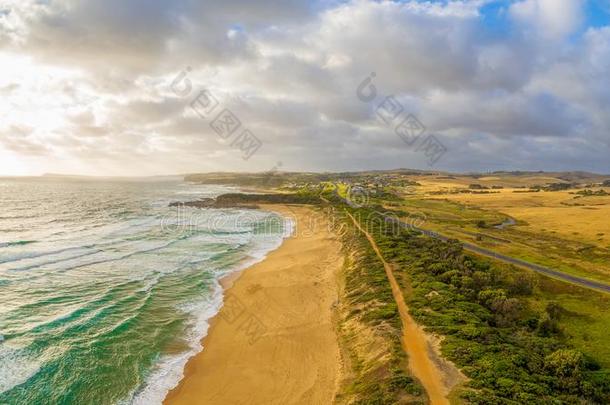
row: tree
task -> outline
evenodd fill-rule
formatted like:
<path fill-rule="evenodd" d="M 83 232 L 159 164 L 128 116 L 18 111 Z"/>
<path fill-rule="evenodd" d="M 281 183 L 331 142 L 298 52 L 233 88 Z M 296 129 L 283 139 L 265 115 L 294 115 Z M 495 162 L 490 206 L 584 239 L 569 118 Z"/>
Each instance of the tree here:
<path fill-rule="evenodd" d="M 584 369 L 585 365 L 585 359 L 583 354 L 577 350 L 569 349 L 559 349 L 545 357 L 545 368 L 558 377 L 568 377 L 580 375 Z"/>
<path fill-rule="evenodd" d="M 583 372 L 586 366 L 585 357 L 581 352 L 571 349 L 560 349 L 545 357 L 544 363 L 545 367 L 553 376 L 557 377 L 556 387 L 569 392 L 574 393 L 580 391 L 583 380 Z"/>

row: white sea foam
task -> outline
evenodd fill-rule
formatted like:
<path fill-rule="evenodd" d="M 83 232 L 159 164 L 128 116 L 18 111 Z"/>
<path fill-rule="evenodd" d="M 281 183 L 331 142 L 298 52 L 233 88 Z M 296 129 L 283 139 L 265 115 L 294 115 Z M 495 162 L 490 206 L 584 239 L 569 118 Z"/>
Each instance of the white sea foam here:
<path fill-rule="evenodd" d="M 6 342 L 0 342 L 0 394 L 11 389 L 12 388 L 25 382 L 39 371 L 40 367 L 40 364 L 29 357 L 24 353 L 22 349 L 17 349 L 6 346 Z"/>
<path fill-rule="evenodd" d="M 130 399 L 124 401 L 125 404 L 140 405 L 161 404 L 170 390 L 177 386 L 180 381 L 184 376 L 184 368 L 189 359 L 203 349 L 201 342 L 208 332 L 210 319 L 217 315 L 223 303 L 224 292 L 219 282 L 221 278 L 229 274 L 242 271 L 265 259 L 270 252 L 280 247 L 284 239 L 290 237 L 294 230 L 294 223 L 292 219 L 284 218 L 283 223 L 283 232 L 259 239 L 248 255 L 240 264 L 224 270 L 217 273 L 213 283 L 212 294 L 200 301 L 181 306 L 180 309 L 192 315 L 193 319 L 188 334 L 184 337 L 189 345 L 189 350 L 183 353 L 165 356 L 160 359 L 142 387 L 132 395 Z"/>
<path fill-rule="evenodd" d="M 0 318 L 7 321 L 0 332 L 7 337 L 0 345 L 0 392 L 8 390 L 10 399 L 20 392 L 11 390 L 22 383 L 33 401 L 43 402 L 48 394 L 45 381 L 28 386 L 42 365 L 41 360 L 23 349 L 35 339 L 48 345 L 44 350 L 54 354 L 58 364 L 71 364 L 71 356 L 64 357 L 65 340 L 55 339 L 68 330 L 79 341 L 108 337 L 118 326 L 139 323 L 150 325 L 150 312 L 142 311 L 142 305 L 157 306 L 167 297 L 189 316 L 188 333 L 184 338 L 188 345 L 184 353 L 162 356 L 147 373 L 145 382 L 125 398 L 125 403 L 161 403 L 169 390 L 179 382 L 188 359 L 201 350 L 201 340 L 208 332 L 208 323 L 222 305 L 222 290 L 218 280 L 226 274 L 244 269 L 261 260 L 293 232 L 293 222 L 286 220 L 282 229 L 269 213 L 256 210 L 187 210 L 177 213 L 168 208 L 168 202 L 183 198 L 192 200 L 191 190 L 202 197 L 213 196 L 230 190 L 220 187 L 171 185 L 161 184 L 156 187 L 134 185 L 90 183 L 75 185 L 71 183 L 45 184 L 16 182 L 13 191 L 27 201 L 34 198 L 36 203 L 20 209 L 37 213 L 29 219 L 17 222 L 11 219 L 0 220 L 0 228 L 14 231 L 10 239 L 17 241 L 38 240 L 35 244 L 18 244 L 2 247 L 0 254 L 0 293 L 6 302 L 0 309 Z M 67 369 L 65 383 L 86 388 L 88 397 L 103 398 L 110 393 L 103 381 L 92 380 L 97 371 L 93 367 L 85 373 Z M 159 324 L 153 331 L 143 327 L 143 338 L 152 338 L 168 330 Z M 126 361 L 119 366 L 140 368 L 140 361 L 119 356 Z M 22 311 L 22 305 L 41 305 L 42 310 Z M 52 389 L 60 393 L 67 388 L 56 380 Z M 2 206 L 5 212 L 16 209 L 13 202 Z M 207 292 L 200 280 L 211 280 L 211 287 Z M 84 359 L 96 361 L 92 353 L 81 353 Z M 156 348 L 142 349 L 148 355 L 154 355 Z M 187 192 L 182 196 L 175 196 L 178 187 Z M 74 396 L 82 395 L 81 388 L 75 388 Z M 140 383 L 134 378 L 129 384 Z M 178 312 L 175 319 L 184 318 Z"/>
<path fill-rule="evenodd" d="M 181 310 L 193 315 L 193 320 L 190 326 L 188 335 L 184 337 L 189 345 L 189 351 L 175 355 L 168 355 L 161 358 L 152 371 L 143 387 L 135 393 L 130 401 L 124 402 L 137 405 L 161 404 L 169 391 L 177 385 L 184 376 L 183 371 L 188 360 L 202 350 L 201 340 L 206 336 L 209 326 L 209 320 L 217 314 L 222 304 L 222 288 L 217 280 L 215 280 L 212 295 L 198 302 L 182 306 Z"/>

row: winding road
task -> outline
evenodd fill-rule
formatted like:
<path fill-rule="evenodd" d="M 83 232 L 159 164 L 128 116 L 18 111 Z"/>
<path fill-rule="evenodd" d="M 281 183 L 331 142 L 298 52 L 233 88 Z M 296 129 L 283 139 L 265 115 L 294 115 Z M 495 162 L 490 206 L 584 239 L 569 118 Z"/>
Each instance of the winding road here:
<path fill-rule="evenodd" d="M 552 278 L 604 293 L 610 293 L 610 284 L 581 277 L 532 263 L 489 250 L 468 242 L 459 241 L 466 250 L 485 256 L 489 257 L 539 273 Z M 410 229 L 418 231 L 427 236 L 446 241 L 453 239 L 436 232 L 417 227 L 407 223 L 400 221 L 401 226 Z M 380 213 L 385 220 L 395 222 L 396 218 L 384 215 Z M 352 206 L 351 202 L 339 196 L 346 204 Z M 331 203 L 325 198 L 321 197 L 326 203 Z M 512 225 L 512 222 L 504 225 Z"/>
<path fill-rule="evenodd" d="M 534 271 L 547 276 L 560 280 L 598 291 L 610 293 L 610 285 L 605 283 L 592 280 L 580 277 L 522 260 L 489 250 L 467 242 L 460 241 L 465 249 L 472 252 L 499 260 L 511 264 Z M 436 238 L 445 241 L 453 239 L 432 231 L 420 228 L 401 222 L 403 226 L 420 232 L 430 237 Z"/>

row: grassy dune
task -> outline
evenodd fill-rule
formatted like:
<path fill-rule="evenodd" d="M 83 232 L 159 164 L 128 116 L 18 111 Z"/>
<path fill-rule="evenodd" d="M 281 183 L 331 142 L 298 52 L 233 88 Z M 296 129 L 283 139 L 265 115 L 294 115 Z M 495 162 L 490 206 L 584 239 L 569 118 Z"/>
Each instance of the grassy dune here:
<path fill-rule="evenodd" d="M 343 235 L 346 260 L 342 276 L 343 282 L 340 309 L 339 332 L 345 357 L 348 361 L 348 374 L 336 402 L 343 404 L 395 404 L 399 403 L 422 404 L 427 402 L 425 392 L 419 383 L 409 373 L 407 359 L 401 345 L 401 329 L 400 318 L 384 268 L 371 247 L 340 210 L 333 210 L 331 215 L 334 219 L 337 231 Z"/>
<path fill-rule="evenodd" d="M 359 218 L 373 217 L 383 210 L 409 223 L 417 217 L 419 226 L 502 253 L 583 277 L 610 282 L 610 253 L 606 231 L 609 200 L 601 191 L 610 189 L 588 184 L 605 178 L 578 174 L 503 174 L 484 176 L 394 172 L 322 176 L 308 175 L 307 182 L 280 181 L 278 190 L 295 194 L 294 202 L 321 203 L 329 209 L 337 231 L 343 235 L 346 258 L 338 324 L 348 371 L 338 399 L 339 403 L 372 404 L 425 403 L 427 399 L 424 389 L 409 372 L 408 360 L 400 343 L 400 319 L 384 269 L 364 236 L 355 232 L 344 213 L 349 212 Z M 533 403 L 579 404 L 610 403 L 610 348 L 607 344 L 607 332 L 610 327 L 610 295 L 592 291 L 487 258 L 465 253 L 458 241 L 442 242 L 411 231 L 388 232 L 381 217 L 366 226 L 387 261 L 391 263 L 412 316 L 431 333 L 438 336 L 443 356 L 457 365 L 469 380 L 450 396 L 451 403 L 492 404 Z M 349 201 L 355 187 L 362 187 L 370 192 L 365 200 Z M 511 217 L 516 223 L 497 228 Z"/>
<path fill-rule="evenodd" d="M 581 400 L 604 404 L 608 399 L 608 381 L 603 364 L 596 359 L 603 356 L 603 336 L 591 336 L 606 322 L 603 318 L 595 328 L 589 329 L 589 335 L 599 342 L 593 350 L 587 350 L 572 332 L 579 316 L 592 316 L 592 312 L 584 313 L 568 308 L 568 299 L 577 300 L 575 295 L 566 295 L 563 300 L 550 301 L 549 285 L 540 286 L 540 277 L 529 272 L 505 266 L 499 266 L 490 261 L 465 254 L 459 244 L 435 240 L 406 231 L 398 235 L 386 233 L 381 226 L 375 234 L 379 245 L 387 258 L 396 265 L 398 277 L 402 280 L 411 313 L 418 321 L 443 338 L 442 346 L 444 355 L 459 366 L 470 379 L 460 397 L 471 403 L 482 404 L 499 403 L 534 403 L 541 400 L 547 403 L 577 403 Z"/>

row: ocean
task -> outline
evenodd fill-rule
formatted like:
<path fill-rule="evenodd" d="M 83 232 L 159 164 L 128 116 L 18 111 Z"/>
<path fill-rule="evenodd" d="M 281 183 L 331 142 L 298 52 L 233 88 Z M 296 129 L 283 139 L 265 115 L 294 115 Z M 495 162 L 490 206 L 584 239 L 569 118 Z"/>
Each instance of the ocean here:
<path fill-rule="evenodd" d="M 223 294 L 219 279 L 228 274 L 245 268 L 262 259 L 291 233 L 292 223 L 272 213 L 258 210 L 170 208 L 169 202 L 191 200 L 237 191 L 229 187 L 188 184 L 178 180 L 117 181 L 42 178 L 0 179 L 0 404 L 160 404 L 167 392 L 180 381 L 186 360 L 201 349 L 200 340 L 207 333 L 209 319 L 216 314 L 222 304 Z"/>

